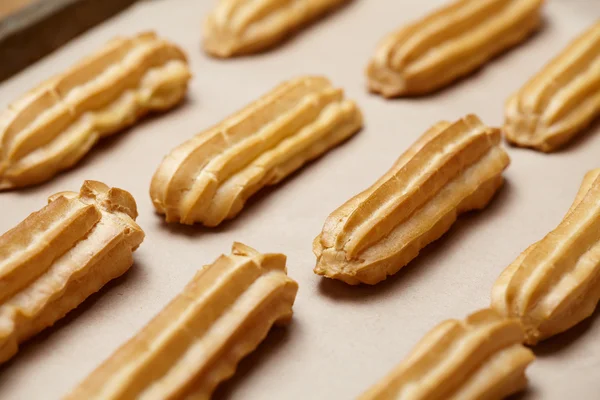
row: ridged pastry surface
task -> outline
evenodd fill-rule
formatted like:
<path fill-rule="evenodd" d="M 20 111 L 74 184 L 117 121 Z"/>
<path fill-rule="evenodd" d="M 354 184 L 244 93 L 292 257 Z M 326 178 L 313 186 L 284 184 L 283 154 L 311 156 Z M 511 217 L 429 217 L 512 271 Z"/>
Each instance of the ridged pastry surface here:
<path fill-rule="evenodd" d="M 427 334 L 415 347 L 405 360 L 380 381 L 361 396 L 359 400 L 432 400 L 437 399 L 460 400 L 499 400 L 524 389 L 527 384 L 525 370 L 535 357 L 531 351 L 522 345 L 524 338 L 523 328 L 517 319 L 505 319 L 492 310 L 486 309 L 477 312 L 467 317 L 464 321 L 450 320 L 443 322 Z"/>
<path fill-rule="evenodd" d="M 251 248 L 239 243 L 234 243 L 231 255 L 219 257 L 213 264 L 203 267 L 181 293 L 142 330 L 107 360 L 67 396 L 67 400 L 84 399 L 122 400 L 137 399 L 209 399 L 216 386 L 234 373 L 238 362 L 257 347 L 274 324 L 284 324 L 290 321 L 298 284 L 286 275 L 286 257 L 282 254 L 262 254 Z"/>
<path fill-rule="evenodd" d="M 427 94 L 442 88 L 459 78 L 469 74 L 486 63 L 492 58 L 526 39 L 540 24 L 540 10 L 544 0 L 458 0 L 399 30 L 386 37 L 380 44 L 367 69 L 369 89 L 386 97 Z"/>
<path fill-rule="evenodd" d="M 262 51 L 278 43 L 298 29 L 350 0 L 218 0 L 214 9 L 205 21 L 203 26 L 204 40 L 204 49 L 211 55 L 223 58 Z"/>
<path fill-rule="evenodd" d="M 201 133 L 176 148 L 165 158 L 152 179 L 150 194 L 156 210 L 166 216 L 166 221 L 187 224 L 199 222 L 207 226 L 216 226 L 225 220 L 235 217 L 242 209 L 247 199 L 263 187 L 276 184 L 309 161 L 318 157 L 357 132 L 362 127 L 362 115 L 354 102 L 345 99 L 342 90 L 333 88 L 327 79 L 319 77 L 302 77 L 284 83 L 257 101 L 210 129 Z"/>
<path fill-rule="evenodd" d="M 163 111 L 175 106 L 185 95 L 190 74 L 184 53 L 176 46 L 150 33 L 144 33 L 132 38 L 117 38 L 111 41 L 100 50 L 63 73 L 48 80 L 13 103 L 0 114 L 0 190 L 4 190 L 33 185 L 49 180 L 58 173 L 75 165 L 94 145 L 100 138 L 116 133 L 133 124 L 145 114 L 151 111 Z"/>
<path fill-rule="evenodd" d="M 399 158 L 390 170 L 369 188 L 348 201 L 328 217 L 321 233 L 313 242 L 313 250 L 317 258 L 315 273 L 351 284 L 365 283 L 375 284 L 394 274 L 418 255 L 421 249 L 444 234 L 460 214 L 470 210 L 484 208 L 503 183 L 502 171 L 509 165 L 509 157 L 500 145 L 501 135 L 498 130 L 487 127 L 475 115 L 469 115 L 455 123 L 441 122 L 430 129 Z"/>
<path fill-rule="evenodd" d="M 506 107 L 504 131 L 509 142 L 518 146 L 528 147 L 545 152 L 555 151 L 570 142 L 575 136 L 586 128 L 600 113 L 600 21 L 574 40 L 574 41 L 508 100 Z"/>
<path fill-rule="evenodd" d="M 528 344 L 535 344 L 539 341 L 569 329 L 591 315 L 600 299 L 600 168 L 587 173 L 571 207 L 558 227 L 541 240 L 527 248 L 501 275 L 493 287 L 492 298 L 492 307 L 507 317 L 520 318 L 526 330 Z"/>
<path fill-rule="evenodd" d="M 14 228 L 0 237 L 0 362 L 5 362 L 17 353 L 19 344 L 55 322 L 77 306 L 111 280 L 125 273 L 133 263 L 132 253 L 143 241 L 144 233 L 135 222 L 137 215 L 136 203 L 132 196 L 124 190 L 109 187 L 102 183 L 94 181 L 86 181 L 79 192 L 62 192 L 51 197 L 47 206 L 32 214 Z"/>

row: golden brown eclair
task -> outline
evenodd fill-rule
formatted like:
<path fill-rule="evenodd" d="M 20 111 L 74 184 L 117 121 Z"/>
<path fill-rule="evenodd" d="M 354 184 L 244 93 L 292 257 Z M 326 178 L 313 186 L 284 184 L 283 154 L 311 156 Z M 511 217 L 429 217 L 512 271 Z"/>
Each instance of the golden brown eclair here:
<path fill-rule="evenodd" d="M 524 337 L 523 329 L 517 319 L 505 319 L 492 310 L 485 309 L 468 316 L 464 321 L 450 320 L 443 322 L 427 334 L 416 346 L 404 361 L 379 382 L 362 395 L 358 400 L 391 400 L 395 399 L 426 400 L 442 399 L 455 400 L 473 400 L 477 399 L 498 400 L 524 389 L 527 384 L 525 369 L 535 358 L 533 352 L 522 345 Z"/>
<path fill-rule="evenodd" d="M 567 48 L 524 85 L 520 90 L 509 99 L 506 106 L 504 130 L 508 141 L 514 145 L 533 148 L 545 152 L 552 152 L 565 145 L 590 124 L 600 113 L 600 22 L 598 22 L 572 42 Z"/>
<path fill-rule="evenodd" d="M 408 25 L 386 37 L 380 44 L 367 69 L 368 85 L 370 90 L 389 98 L 400 96 L 421 95 L 433 92 L 474 71 L 502 52 L 525 40 L 540 24 L 540 10 L 544 0 L 458 0 L 414 23 Z"/>
<path fill-rule="evenodd" d="M 470 210 L 484 208 L 503 183 L 502 171 L 509 165 L 509 157 L 500 145 L 501 137 L 499 130 L 486 127 L 475 115 L 469 115 L 455 123 L 441 122 L 430 129 L 400 157 L 389 171 L 369 188 L 348 201 L 328 217 L 321 233 L 314 241 L 313 250 L 317 258 L 315 273 L 351 284 L 365 283 L 375 284 L 394 274 L 418 255 L 421 249 L 444 234 L 452 225 L 460 214 Z"/>
<path fill-rule="evenodd" d="M 315 20 L 350 0 L 218 0 L 215 8 L 205 21 L 203 28 L 204 38 L 203 42 L 205 51 L 214 56 L 224 58 L 239 55 L 259 52 L 277 44 L 301 27 Z"/>
<path fill-rule="evenodd" d="M 50 197 L 48 206 L 32 214 L 14 228 L 0 237 L 0 362 L 6 361 L 17 353 L 19 344 L 57 321 L 110 281 L 126 272 L 133 263 L 132 253 L 144 240 L 144 233 L 135 222 L 137 211 L 135 200 L 129 193 L 121 189 L 111 188 L 100 182 L 85 181 L 79 193 L 63 192 Z"/>
<path fill-rule="evenodd" d="M 282 84 L 266 95 L 212 128 L 197 135 L 173 150 L 163 161 L 155 173 L 151 184 L 150 195 L 157 212 L 166 215 L 166 221 L 187 224 L 199 222 L 207 226 L 216 226 L 225 220 L 235 217 L 242 209 L 247 199 L 263 187 L 276 184 L 309 161 L 320 156 L 357 132 L 362 127 L 362 115 L 354 102 L 345 99 L 341 89 L 334 88 L 325 77 L 301 77 Z"/>
<path fill-rule="evenodd" d="M 208 399 L 217 385 L 234 374 L 238 362 L 257 347 L 274 324 L 287 324 L 292 316 L 292 308 L 299 285 L 286 275 L 286 257 L 282 254 L 262 254 L 251 248 L 239 243 L 234 243 L 231 255 L 223 255 L 212 264 L 201 269 L 183 291 L 140 332 L 118 350 L 68 395 L 65 400 L 87 399 L 119 400 L 140 399 Z"/>
<path fill-rule="evenodd" d="M 100 138 L 116 133 L 133 124 L 148 112 L 166 110 L 174 106 L 184 98 L 190 74 L 184 53 L 175 45 L 157 37 L 154 33 L 144 33 L 132 38 L 115 38 L 96 53 L 84 59 L 73 67 L 37 87 L 12 104 L 0 114 L 0 190 L 34 185 L 48 180 L 61 171 L 72 167 L 86 154 Z"/>
<path fill-rule="evenodd" d="M 513 318 L 520 318 L 526 330 L 526 342 L 533 345 L 542 340 L 571 328 L 592 314 L 600 298 L 600 168 L 587 173 L 571 207 L 558 227 L 541 240 L 527 248 L 501 275 L 495 283 L 492 294 L 492 307 L 503 315 Z"/>

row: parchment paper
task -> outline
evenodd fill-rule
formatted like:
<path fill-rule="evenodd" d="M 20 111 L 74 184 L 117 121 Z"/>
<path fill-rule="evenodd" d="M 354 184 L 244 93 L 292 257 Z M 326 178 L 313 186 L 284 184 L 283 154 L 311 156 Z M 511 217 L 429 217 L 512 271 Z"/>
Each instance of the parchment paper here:
<path fill-rule="evenodd" d="M 473 76 L 431 97 L 388 101 L 366 93 L 363 70 L 378 41 L 388 32 L 444 3 L 440 0 L 359 0 L 305 30 L 279 48 L 259 56 L 223 61 L 205 57 L 200 46 L 201 21 L 214 3 L 207 0 L 158 0 L 142 2 L 89 32 L 0 86 L 0 104 L 2 108 L 39 82 L 59 72 L 114 37 L 152 29 L 180 44 L 188 52 L 194 76 L 186 103 L 170 113 L 148 119 L 123 134 L 103 142 L 74 169 L 37 188 L 0 194 L 0 232 L 4 232 L 46 203 L 47 196 L 61 190 L 78 190 L 84 179 L 95 179 L 130 191 L 137 200 L 140 215 L 138 221 L 148 236 L 135 255 L 135 264 L 125 276 L 104 288 L 56 325 L 24 345 L 13 361 L 0 368 L 0 399 L 59 399 L 145 324 L 179 292 L 201 265 L 210 263 L 221 253 L 228 252 L 234 239 L 266 252 L 287 253 L 289 274 L 300 283 L 292 325 L 272 331 L 263 345 L 242 363 L 234 379 L 222 385 L 215 398 L 248 399 L 350 399 L 357 396 L 396 365 L 426 332 L 446 318 L 460 318 L 489 304 L 490 290 L 497 276 L 521 251 L 555 227 L 569 208 L 585 172 L 600 165 L 600 131 L 598 123 L 565 151 L 551 155 L 510 148 L 512 163 L 506 173 L 507 182 L 487 210 L 465 216 L 448 232 L 393 278 L 374 287 L 352 287 L 315 276 L 311 244 L 329 213 L 384 173 L 398 156 L 426 129 L 440 119 L 454 120 L 468 113 L 475 113 L 490 125 L 502 124 L 504 100 L 600 15 L 599 0 L 549 0 L 545 9 L 545 27 L 529 41 L 495 60 Z M 286 79 L 308 73 L 327 75 L 359 103 L 365 115 L 365 129 L 345 144 L 305 168 L 274 189 L 262 192 L 235 221 L 213 230 L 198 227 L 167 226 L 153 210 L 148 193 L 151 177 L 164 155 L 179 143 L 226 117 Z M 600 399 L 600 324 L 596 315 L 572 330 L 535 348 L 538 358 L 529 369 L 530 388 L 524 399 Z"/>

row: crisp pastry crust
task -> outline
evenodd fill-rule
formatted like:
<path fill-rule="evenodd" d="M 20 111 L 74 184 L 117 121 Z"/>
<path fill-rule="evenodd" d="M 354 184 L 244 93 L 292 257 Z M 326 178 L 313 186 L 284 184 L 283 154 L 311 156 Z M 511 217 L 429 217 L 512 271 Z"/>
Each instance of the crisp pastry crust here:
<path fill-rule="evenodd" d="M 421 249 L 444 234 L 456 220 L 458 215 L 470 210 L 484 208 L 503 183 L 502 171 L 509 165 L 509 157 L 500 145 L 501 135 L 498 130 L 487 127 L 473 114 L 453 123 L 441 122 L 430 129 L 400 157 L 389 171 L 369 188 L 348 201 L 328 217 L 321 233 L 314 241 L 313 250 L 317 258 L 315 273 L 351 284 L 365 283 L 375 284 L 394 274 L 418 255 Z"/>
<path fill-rule="evenodd" d="M 92 147 L 100 138 L 113 134 L 134 123 L 147 112 L 167 110 L 177 104 L 185 95 L 190 74 L 184 53 L 175 45 L 157 37 L 154 33 L 144 33 L 132 38 L 117 38 L 111 41 L 99 51 L 83 60 L 72 68 L 42 84 L 9 106 L 0 116 L 0 190 L 28 186 L 47 181 L 59 172 L 75 165 Z"/>
<path fill-rule="evenodd" d="M 600 22 L 598 22 L 576 39 L 553 60 L 509 99 L 506 106 L 504 131 L 509 142 L 518 146 L 529 147 L 545 152 L 552 152 L 565 145 L 590 124 L 600 113 Z"/>
<path fill-rule="evenodd" d="M 292 308 L 299 285 L 286 275 L 286 257 L 282 254 L 262 254 L 251 248 L 239 243 L 234 243 L 231 255 L 218 258 L 214 263 L 201 269 L 183 291 L 142 330 L 108 359 L 67 396 L 67 400 L 84 399 L 122 400 L 135 399 L 209 399 L 216 385 L 234 374 L 238 362 L 257 347 L 274 324 L 287 324 L 292 316 Z"/>
<path fill-rule="evenodd" d="M 367 69 L 369 89 L 386 97 L 428 94 L 446 86 L 459 78 L 471 73 L 497 55 L 523 41 L 540 25 L 540 8 L 545 0 L 458 0 L 416 22 L 404 27 L 385 38 L 380 44 Z"/>
<path fill-rule="evenodd" d="M 535 358 L 532 351 L 523 346 L 524 333 L 522 327 L 517 319 L 505 319 L 492 310 L 486 309 L 472 314 L 463 321 L 449 320 L 442 323 L 431 331 L 419 342 L 406 359 L 383 379 L 361 396 L 359 400 L 390 400 L 394 399 L 427 400 L 439 399 L 458 400 L 473 400 L 477 399 L 498 400 L 524 389 L 527 384 L 525 369 Z"/>
<path fill-rule="evenodd" d="M 493 287 L 492 296 L 492 307 L 505 316 L 520 318 L 526 330 L 527 344 L 533 344 L 571 328 L 592 314 L 600 298 L 600 168 L 587 173 L 574 202 L 559 226 L 540 241 L 527 248 L 501 275 Z"/>
<path fill-rule="evenodd" d="M 280 42 L 300 27 L 319 18 L 324 14 L 351 0 L 218 0 L 215 8 L 205 21 L 203 28 L 204 39 L 203 43 L 205 51 L 214 56 L 223 58 L 262 51 Z"/>
<path fill-rule="evenodd" d="M 5 362 L 17 353 L 19 344 L 54 323 L 85 300 L 89 296 L 99 290 L 109 281 L 121 275 L 129 269 L 133 262 L 132 253 L 143 241 L 144 233 L 135 222 L 137 215 L 136 203 L 132 196 L 124 190 L 109 187 L 100 182 L 86 180 L 79 193 L 63 192 L 50 197 L 48 206 L 32 214 L 14 228 L 0 237 L 0 362 Z"/>
<path fill-rule="evenodd" d="M 362 125 L 362 115 L 354 102 L 345 99 L 342 90 L 333 88 L 327 79 L 320 77 L 302 77 L 282 84 L 263 97 L 219 124 L 184 143 L 167 155 L 153 177 L 150 194 L 156 210 L 165 215 L 168 222 L 179 222 L 185 224 L 200 222 L 207 226 L 216 226 L 225 220 L 235 217 L 242 209 L 247 199 L 263 187 L 276 184 L 309 161 L 323 154 L 358 131 Z"/>

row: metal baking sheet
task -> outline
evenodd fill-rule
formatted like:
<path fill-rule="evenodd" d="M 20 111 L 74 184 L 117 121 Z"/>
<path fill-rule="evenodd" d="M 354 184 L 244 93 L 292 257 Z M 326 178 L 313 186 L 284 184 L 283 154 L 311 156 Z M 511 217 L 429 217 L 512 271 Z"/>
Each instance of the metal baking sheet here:
<path fill-rule="evenodd" d="M 506 184 L 486 210 L 463 216 L 442 239 L 427 247 L 417 259 L 392 278 L 374 287 L 351 287 L 315 276 L 311 244 L 329 213 L 378 178 L 423 131 L 440 119 L 454 120 L 468 113 L 475 113 L 490 125 L 502 124 L 504 100 L 577 35 L 600 16 L 600 3 L 596 0 L 549 0 L 544 10 L 545 22 L 539 33 L 520 46 L 504 54 L 467 79 L 430 97 L 387 101 L 366 92 L 363 70 L 378 41 L 388 32 L 443 4 L 442 0 L 358 0 L 294 36 L 282 46 L 262 55 L 224 61 L 207 58 L 200 46 L 201 21 L 214 3 L 207 0 L 157 0 L 140 2 L 0 85 L 0 107 L 6 106 L 37 83 L 66 68 L 113 37 L 152 29 L 180 44 L 189 55 L 194 76 L 186 103 L 169 113 L 151 118 L 98 146 L 77 167 L 38 187 L 0 194 L 0 231 L 4 232 L 45 204 L 47 196 L 58 191 L 78 189 L 84 179 L 94 179 L 129 190 L 137 199 L 140 214 L 138 221 L 148 235 L 136 254 L 133 269 L 95 295 L 53 327 L 22 346 L 18 356 L 0 369 L 0 399 L 56 399 L 67 392 L 152 318 L 191 279 L 196 269 L 228 251 L 234 239 L 266 251 L 287 253 L 289 274 L 300 283 L 293 322 L 287 329 L 274 329 L 256 352 L 242 362 L 234 378 L 220 386 L 215 399 L 353 399 L 400 362 L 421 336 L 444 319 L 460 318 L 489 304 L 490 290 L 497 276 L 521 251 L 555 227 L 569 208 L 585 172 L 600 165 L 600 127 L 596 124 L 564 151 L 547 156 L 533 151 L 509 148 L 512 163 L 506 173 Z M 256 196 L 237 219 L 216 229 L 167 225 L 154 212 L 148 193 L 151 177 L 164 155 L 175 146 L 247 104 L 282 81 L 301 74 L 325 74 L 359 103 L 365 115 L 365 128 L 358 135 L 277 186 Z M 530 387 L 522 399 L 600 399 L 600 324 L 597 314 L 570 331 L 535 348 L 538 359 L 529 369 Z"/>
<path fill-rule="evenodd" d="M 58 48 L 81 33 L 111 17 L 137 0 L 0 0 L 7 3 L 0 4 L 0 81 L 4 80 Z"/>

